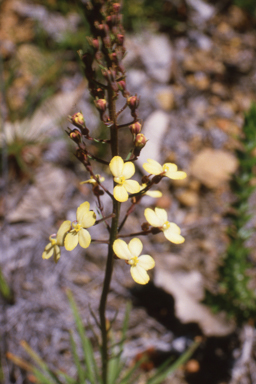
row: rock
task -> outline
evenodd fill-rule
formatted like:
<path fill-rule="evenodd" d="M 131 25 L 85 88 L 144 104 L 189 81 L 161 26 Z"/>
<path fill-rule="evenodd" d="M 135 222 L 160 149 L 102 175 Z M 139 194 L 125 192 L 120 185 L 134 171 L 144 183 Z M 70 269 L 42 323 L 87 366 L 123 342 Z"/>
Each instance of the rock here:
<path fill-rule="evenodd" d="M 162 34 L 160 35 L 143 36 L 144 41 L 145 40 L 143 45 L 141 45 L 141 57 L 149 75 L 155 80 L 161 83 L 166 83 L 170 80 L 172 67 L 173 57 L 172 49 L 171 44 L 167 36 Z"/>
<path fill-rule="evenodd" d="M 156 97 L 158 101 L 161 108 L 166 111 L 172 110 L 174 108 L 175 102 L 174 96 L 173 92 L 169 89 L 165 89 L 158 92 Z"/>
<path fill-rule="evenodd" d="M 199 201 L 199 197 L 197 193 L 191 190 L 186 190 L 177 194 L 177 198 L 181 204 L 182 204 L 189 207 L 194 207 L 198 205 Z"/>
<path fill-rule="evenodd" d="M 196 178 L 203 184 L 209 188 L 216 188 L 225 182 L 229 180 L 231 174 L 235 172 L 238 166 L 238 162 L 235 156 L 228 152 L 221 150 L 216 150 L 208 148 L 198 153 L 192 162 L 190 170 L 191 174 Z"/>
<path fill-rule="evenodd" d="M 139 157 L 137 162 L 140 167 L 146 162 L 148 158 L 153 159 L 161 163 L 161 154 L 162 144 L 164 141 L 164 137 L 168 127 L 169 123 L 169 117 L 164 111 L 157 110 L 150 115 L 145 121 L 143 127 L 143 133 L 148 141 L 142 151 Z"/>
<path fill-rule="evenodd" d="M 18 205 L 8 213 L 7 218 L 9 222 L 29 221 L 33 222 L 39 219 L 44 220 L 54 213 L 60 212 L 63 208 L 62 206 L 63 202 L 63 196 L 65 192 L 68 181 L 65 172 L 59 168 L 53 166 L 49 164 L 45 164 L 38 170 L 34 185 L 30 186 Z"/>
<path fill-rule="evenodd" d="M 187 0 L 187 3 L 197 12 L 201 19 L 202 19 L 205 21 L 206 21 L 211 18 L 214 14 L 215 12 L 215 8 L 211 5 L 205 3 L 204 1 L 200 0 Z"/>
<path fill-rule="evenodd" d="M 200 303 L 204 295 L 202 275 L 197 271 L 190 271 L 180 270 L 170 271 L 170 266 L 168 269 L 168 264 L 164 265 L 163 255 L 161 255 L 162 265 L 159 266 L 158 259 L 156 265 L 154 277 L 154 281 L 155 285 L 163 289 L 174 297 L 175 303 L 175 313 L 176 315 L 182 323 L 198 323 L 204 334 L 209 337 L 214 336 L 222 337 L 231 333 L 234 329 L 234 324 L 228 322 L 220 315 L 213 315 L 208 307 Z"/>

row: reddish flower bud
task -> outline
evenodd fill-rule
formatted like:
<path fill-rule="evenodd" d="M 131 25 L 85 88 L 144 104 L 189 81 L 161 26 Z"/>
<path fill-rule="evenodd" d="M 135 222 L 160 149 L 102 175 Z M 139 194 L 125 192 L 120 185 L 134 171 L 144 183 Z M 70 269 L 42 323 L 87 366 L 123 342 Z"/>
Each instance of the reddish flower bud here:
<path fill-rule="evenodd" d="M 110 36 L 107 36 L 103 38 L 103 42 L 106 48 L 110 48 L 111 46 L 111 41 Z"/>
<path fill-rule="evenodd" d="M 72 130 L 74 131 L 71 131 L 69 135 L 72 140 L 78 144 L 81 142 L 82 135 L 81 132 L 76 129 Z"/>
<path fill-rule="evenodd" d="M 119 44 L 119 45 L 123 45 L 124 41 L 124 35 L 120 34 L 117 34 L 116 37 Z"/>
<path fill-rule="evenodd" d="M 117 13 L 120 11 L 121 5 L 120 3 L 113 3 L 112 7 L 113 5 L 113 10 L 116 14 Z"/>
<path fill-rule="evenodd" d="M 107 105 L 107 103 L 105 99 L 97 99 L 99 100 L 95 100 L 94 102 L 97 109 L 101 112 L 105 112 Z"/>
<path fill-rule="evenodd" d="M 135 147 L 142 149 L 146 144 L 147 140 L 145 136 L 144 135 L 140 133 L 141 134 L 137 134 L 137 136 L 136 136 L 134 144 L 135 144 Z"/>
<path fill-rule="evenodd" d="M 148 222 L 144 222 L 141 226 L 141 229 L 144 231 L 148 231 L 150 227 L 150 226 Z"/>
<path fill-rule="evenodd" d="M 99 40 L 97 39 L 92 39 L 92 42 L 91 43 L 94 48 L 98 51 L 99 49 Z"/>
<path fill-rule="evenodd" d="M 135 123 L 130 125 L 129 127 L 132 134 L 134 134 L 138 136 L 138 135 L 141 131 L 142 126 L 138 121 L 136 122 Z"/>
<path fill-rule="evenodd" d="M 117 58 L 117 54 L 115 52 L 110 54 L 109 55 L 109 56 L 112 62 L 116 64 L 117 64 L 118 60 Z"/>
<path fill-rule="evenodd" d="M 126 89 L 126 84 L 125 80 L 122 80 L 117 83 L 120 91 L 125 91 Z"/>
<path fill-rule="evenodd" d="M 131 96 L 127 99 L 127 103 L 131 110 L 135 110 L 139 105 L 139 97 L 138 99 L 137 95 L 133 96 Z"/>
<path fill-rule="evenodd" d="M 85 121 L 82 113 L 80 112 L 78 112 L 74 114 L 71 118 L 71 120 L 74 125 L 85 126 Z"/>

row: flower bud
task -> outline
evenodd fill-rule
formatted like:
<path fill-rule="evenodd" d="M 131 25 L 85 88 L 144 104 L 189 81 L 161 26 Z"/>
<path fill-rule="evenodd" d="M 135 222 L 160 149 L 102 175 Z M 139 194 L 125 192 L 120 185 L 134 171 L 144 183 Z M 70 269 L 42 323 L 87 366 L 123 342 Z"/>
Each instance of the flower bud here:
<path fill-rule="evenodd" d="M 72 140 L 78 144 L 81 143 L 82 135 L 80 131 L 76 129 L 72 130 L 74 131 L 71 131 L 69 135 Z"/>
<path fill-rule="evenodd" d="M 119 90 L 122 91 L 122 92 L 126 90 L 126 84 L 125 80 L 120 80 L 122 81 L 117 82 Z"/>
<path fill-rule="evenodd" d="M 136 122 L 135 123 L 130 125 L 129 127 L 132 134 L 138 135 L 141 131 L 142 126 L 138 121 Z"/>
<path fill-rule="evenodd" d="M 101 112 L 105 112 L 107 105 L 107 103 L 105 99 L 97 99 L 99 100 L 95 100 L 94 102 L 97 109 Z"/>
<path fill-rule="evenodd" d="M 82 113 L 80 112 L 78 112 L 74 114 L 71 118 L 72 123 L 75 125 L 82 126 L 84 127 L 85 125 L 85 121 Z"/>
<path fill-rule="evenodd" d="M 123 45 L 124 41 L 124 35 L 120 34 L 117 34 L 116 37 L 119 44 L 119 45 Z"/>
<path fill-rule="evenodd" d="M 89 135 L 89 131 L 87 127 L 82 113 L 80 112 L 78 112 L 73 115 L 74 116 L 69 116 L 69 122 L 70 120 L 73 124 L 74 125 L 81 130 L 82 135 L 88 136 Z"/>
<path fill-rule="evenodd" d="M 116 14 L 117 13 L 120 11 L 121 5 L 120 3 L 113 3 L 112 7 L 113 5 L 113 10 Z"/>
<path fill-rule="evenodd" d="M 144 231 L 148 231 L 150 227 L 150 226 L 148 222 L 144 222 L 141 226 L 141 229 Z"/>
<path fill-rule="evenodd" d="M 128 105 L 131 110 L 135 110 L 139 105 L 139 97 L 138 99 L 137 95 L 133 96 L 128 97 L 127 102 Z"/>
<path fill-rule="evenodd" d="M 96 39 L 92 39 L 92 42 L 91 43 L 94 48 L 98 51 L 99 49 L 99 41 L 96 37 Z"/>
<path fill-rule="evenodd" d="M 141 134 L 137 134 L 135 140 L 134 145 L 135 143 L 135 147 L 140 148 L 142 149 L 146 144 L 147 140 L 145 136 L 144 135 L 140 133 Z"/>
<path fill-rule="evenodd" d="M 141 151 L 146 144 L 147 140 L 145 136 L 141 133 L 137 135 L 136 136 L 134 143 L 135 147 L 133 152 L 136 157 L 139 156 Z"/>
<path fill-rule="evenodd" d="M 103 38 L 103 42 L 106 48 L 110 48 L 111 46 L 111 40 L 109 35 Z"/>

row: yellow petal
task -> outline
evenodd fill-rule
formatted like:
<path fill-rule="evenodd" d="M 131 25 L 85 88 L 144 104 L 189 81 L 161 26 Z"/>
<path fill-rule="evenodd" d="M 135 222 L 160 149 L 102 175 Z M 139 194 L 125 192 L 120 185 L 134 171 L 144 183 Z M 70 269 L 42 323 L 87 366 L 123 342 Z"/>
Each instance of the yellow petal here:
<path fill-rule="evenodd" d="M 148 283 L 149 281 L 149 276 L 144 268 L 140 267 L 138 263 L 136 266 L 132 266 L 130 270 L 131 272 L 132 277 L 136 283 L 144 285 Z"/>
<path fill-rule="evenodd" d="M 140 192 L 140 185 L 137 181 L 133 180 L 125 180 L 124 184 L 123 185 L 128 192 L 131 193 L 136 193 Z"/>
<path fill-rule="evenodd" d="M 186 173 L 182 171 L 173 172 L 167 171 L 169 172 L 166 172 L 165 176 L 169 177 L 170 179 L 177 180 L 181 180 L 187 177 L 187 174 Z"/>
<path fill-rule="evenodd" d="M 136 238 L 133 238 L 129 243 L 128 247 L 133 257 L 136 256 L 138 257 L 140 255 L 143 248 L 143 245 L 140 239 Z"/>
<path fill-rule="evenodd" d="M 94 211 L 88 211 L 90 212 L 86 212 L 86 213 L 83 217 L 79 223 L 80 223 L 82 227 L 87 228 L 88 228 L 94 225 L 96 220 L 96 215 Z"/>
<path fill-rule="evenodd" d="M 161 223 L 162 226 L 168 219 L 167 212 L 163 209 L 159 208 L 155 208 L 155 211 L 156 215 Z"/>
<path fill-rule="evenodd" d="M 175 244 L 180 244 L 184 242 L 185 241 L 184 237 L 177 233 L 173 232 L 171 228 L 169 228 L 163 232 L 165 237 L 171 242 Z"/>
<path fill-rule="evenodd" d="M 45 248 L 43 253 L 42 256 L 43 259 L 48 259 L 53 255 L 54 249 L 54 245 L 51 244 L 53 243 L 48 243 Z"/>
<path fill-rule="evenodd" d="M 176 224 L 172 222 L 169 222 L 170 226 L 169 229 L 173 232 L 179 234 L 181 233 L 181 231 L 180 227 Z"/>
<path fill-rule="evenodd" d="M 163 172 L 163 167 L 156 161 L 151 159 L 147 159 L 147 163 L 145 163 L 143 164 L 143 168 L 149 173 L 155 175 L 157 175 Z"/>
<path fill-rule="evenodd" d="M 151 269 L 155 267 L 155 262 L 153 258 L 149 255 L 141 255 L 138 260 L 138 265 L 144 269 L 147 270 Z"/>
<path fill-rule="evenodd" d="M 78 223 L 82 223 L 80 222 L 82 221 L 84 216 L 89 212 L 90 206 L 89 202 L 85 202 L 81 204 L 77 209 L 76 216 Z"/>
<path fill-rule="evenodd" d="M 122 176 L 126 178 L 124 179 L 128 179 L 130 178 L 134 175 L 135 171 L 135 167 L 133 163 L 131 162 L 128 162 L 124 163 L 124 164 L 122 172 Z"/>
<path fill-rule="evenodd" d="M 128 200 L 128 194 L 124 186 L 122 185 L 118 185 L 114 187 L 114 189 L 113 194 L 115 199 L 120 202 L 124 202 Z"/>
<path fill-rule="evenodd" d="M 70 231 L 66 236 L 64 241 L 64 245 L 66 249 L 66 250 L 71 251 L 77 246 L 78 242 L 78 233 L 75 231 Z"/>
<path fill-rule="evenodd" d="M 54 248 L 54 262 L 57 263 L 60 258 L 61 254 L 60 248 L 57 244 Z"/>
<path fill-rule="evenodd" d="M 172 163 L 166 163 L 163 165 L 163 169 L 165 170 L 169 170 L 166 172 L 176 172 L 178 168 L 176 164 Z"/>
<path fill-rule="evenodd" d="M 130 260 L 132 257 L 132 255 L 130 251 L 126 242 L 120 239 L 118 239 L 114 241 L 113 245 L 113 249 L 117 257 L 121 258 L 119 259 Z"/>
<path fill-rule="evenodd" d="M 149 224 L 153 226 L 154 227 L 159 227 L 163 225 L 162 221 L 160 221 L 160 220 L 156 214 L 152 209 L 148 208 L 146 208 L 144 212 L 145 217 Z"/>
<path fill-rule="evenodd" d="M 111 172 L 114 177 L 121 177 L 122 175 L 122 174 L 124 163 L 123 159 L 119 156 L 114 156 L 110 162 L 109 167 Z"/>
<path fill-rule="evenodd" d="M 71 221 L 67 220 L 61 224 L 61 225 L 57 233 L 57 238 L 56 236 L 57 243 L 59 246 L 63 246 L 64 244 L 64 238 L 66 234 L 71 228 Z"/>
<path fill-rule="evenodd" d="M 79 245 L 83 248 L 88 248 L 91 242 L 91 237 L 89 232 L 85 229 L 81 229 L 78 233 L 78 239 Z"/>
<path fill-rule="evenodd" d="M 160 191 L 157 190 L 153 191 L 148 191 L 144 194 L 147 195 L 153 198 L 158 198 L 162 197 L 162 192 Z"/>

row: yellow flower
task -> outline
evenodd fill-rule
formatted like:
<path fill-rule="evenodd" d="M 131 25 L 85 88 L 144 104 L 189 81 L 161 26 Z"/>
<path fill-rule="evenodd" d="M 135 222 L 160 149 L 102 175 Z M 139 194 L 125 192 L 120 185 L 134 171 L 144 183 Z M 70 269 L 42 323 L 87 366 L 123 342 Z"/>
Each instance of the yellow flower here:
<path fill-rule="evenodd" d="M 162 197 L 162 192 L 157 190 L 153 191 L 149 191 L 151 190 L 148 191 L 143 194 L 146 195 L 147 195 L 151 197 L 156 198 Z M 146 184 L 142 184 L 142 186 L 140 186 L 140 190 L 142 190 L 148 185 Z"/>
<path fill-rule="evenodd" d="M 116 156 L 111 159 L 109 166 L 111 172 L 114 177 L 114 181 L 118 184 L 114 188 L 113 194 L 115 199 L 120 202 L 124 202 L 128 200 L 128 193 L 126 192 L 133 193 L 138 193 L 140 190 L 140 186 L 138 182 L 134 180 L 128 180 L 134 175 L 135 171 L 135 167 L 132 162 L 128 162 L 124 163 L 123 158 Z"/>
<path fill-rule="evenodd" d="M 59 259 L 61 254 L 60 250 L 60 246 L 64 246 L 64 240 L 65 236 L 70 229 L 71 227 L 70 221 L 64 221 L 61 225 L 59 229 L 55 238 L 51 237 L 54 235 L 49 236 L 50 243 L 47 244 L 42 255 L 43 260 L 44 259 L 49 259 L 53 254 L 55 263 L 57 263 Z"/>
<path fill-rule="evenodd" d="M 90 179 L 79 183 L 82 184 L 80 185 L 88 183 L 91 184 L 95 185 L 98 184 L 96 180 L 92 177 L 94 176 L 90 176 Z M 102 182 L 106 179 L 98 174 L 95 175 L 96 177 L 99 181 L 100 182 Z"/>
<path fill-rule="evenodd" d="M 124 241 L 120 239 L 115 240 L 113 245 L 113 249 L 116 255 L 120 258 L 126 261 L 131 267 L 130 271 L 133 279 L 136 283 L 141 284 L 147 284 L 149 280 L 149 276 L 146 271 L 155 267 L 155 263 L 154 259 L 148 255 L 143 255 L 139 256 L 142 250 L 143 246 L 141 241 L 137 238 L 133 238 L 128 244 Z"/>
<path fill-rule="evenodd" d="M 84 202 L 78 207 L 76 215 L 77 221 L 72 223 L 72 224 L 73 228 L 70 232 L 66 235 L 64 243 L 66 250 L 71 251 L 77 246 L 78 242 L 82 248 L 86 248 L 90 245 L 91 241 L 91 237 L 89 233 L 85 228 L 89 228 L 89 227 L 93 226 L 96 220 L 96 215 L 94 211 L 90 211 L 90 206 L 89 202 Z M 71 224 L 70 220 L 69 223 Z"/>
<path fill-rule="evenodd" d="M 151 226 L 156 227 L 163 231 L 165 237 L 170 241 L 176 244 L 180 244 L 184 242 L 186 240 L 180 235 L 181 231 L 180 229 L 175 223 L 167 221 L 167 212 L 163 209 L 159 208 L 155 208 L 155 211 L 149 208 L 146 208 L 144 214 L 146 219 Z"/>
<path fill-rule="evenodd" d="M 147 159 L 147 163 L 144 163 L 143 166 L 144 169 L 151 174 L 156 175 L 164 174 L 163 175 L 163 176 L 167 176 L 168 178 L 176 180 L 180 180 L 185 178 L 188 176 L 185 172 L 177 170 L 177 165 L 176 165 L 172 163 L 166 163 L 162 166 L 156 161 L 151 159 Z"/>

